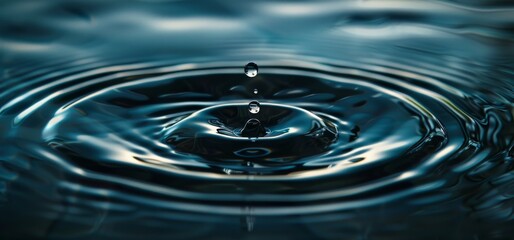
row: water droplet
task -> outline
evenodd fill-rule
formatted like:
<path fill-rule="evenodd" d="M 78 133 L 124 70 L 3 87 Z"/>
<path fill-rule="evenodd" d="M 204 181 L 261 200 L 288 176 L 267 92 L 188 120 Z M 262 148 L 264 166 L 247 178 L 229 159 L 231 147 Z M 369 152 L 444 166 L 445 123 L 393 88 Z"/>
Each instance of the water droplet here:
<path fill-rule="evenodd" d="M 260 110 L 260 103 L 257 101 L 253 101 L 249 103 L 248 108 L 249 112 L 253 114 L 257 114 Z"/>
<path fill-rule="evenodd" d="M 258 89 L 254 89 L 253 92 L 254 94 L 258 94 Z"/>
<path fill-rule="evenodd" d="M 245 73 L 248 77 L 253 77 L 257 76 L 258 72 L 258 68 L 257 64 L 251 62 L 247 64 L 244 69 Z"/>

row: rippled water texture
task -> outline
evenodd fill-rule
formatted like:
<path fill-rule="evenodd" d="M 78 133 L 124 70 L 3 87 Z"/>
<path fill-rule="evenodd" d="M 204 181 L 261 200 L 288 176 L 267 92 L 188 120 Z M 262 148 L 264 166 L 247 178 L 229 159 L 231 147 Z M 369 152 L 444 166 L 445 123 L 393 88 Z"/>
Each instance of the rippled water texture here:
<path fill-rule="evenodd" d="M 340 239 L 514 239 L 514 104 L 514 6 L 498 1 L 465 3 L 426 1 L 162 1 L 33 1 L 1 1 L 0 6 L 0 239 Z"/>

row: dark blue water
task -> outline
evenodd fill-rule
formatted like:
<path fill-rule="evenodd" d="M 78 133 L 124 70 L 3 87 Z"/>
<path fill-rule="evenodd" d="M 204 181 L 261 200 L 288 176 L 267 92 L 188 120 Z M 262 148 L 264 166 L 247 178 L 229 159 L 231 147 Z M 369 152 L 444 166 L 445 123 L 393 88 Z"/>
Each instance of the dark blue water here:
<path fill-rule="evenodd" d="M 514 6 L 506 1 L 441 2 L 431 1 L 112 1 L 31 1 L 0 1 L 0 239 L 340 239 L 514 239 Z"/>

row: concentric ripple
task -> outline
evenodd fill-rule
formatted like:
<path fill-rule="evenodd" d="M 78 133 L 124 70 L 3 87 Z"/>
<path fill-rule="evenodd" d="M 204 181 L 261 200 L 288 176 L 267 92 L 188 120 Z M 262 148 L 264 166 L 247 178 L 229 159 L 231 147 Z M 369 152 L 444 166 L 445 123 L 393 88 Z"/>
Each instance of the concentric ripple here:
<path fill-rule="evenodd" d="M 478 120 L 455 105 L 455 99 L 464 100 L 461 96 L 451 95 L 451 99 L 433 91 L 427 76 L 398 69 L 369 65 L 359 68 L 307 58 L 301 61 L 287 59 L 261 62 L 262 74 L 251 79 L 241 76 L 240 61 L 167 65 L 163 62 L 112 66 L 61 77 L 53 82 L 22 93 L 6 102 L 1 109 L 3 127 L 10 126 L 8 137 L 12 140 L 2 155 L 3 159 L 18 159 L 13 164 L 29 164 L 31 158 L 53 165 L 65 171 L 68 180 L 59 184 L 62 191 L 88 191 L 82 198 L 91 198 L 102 192 L 116 191 L 115 197 L 129 205 L 143 202 L 152 205 L 160 201 L 171 201 L 161 208 L 231 215 L 240 215 L 240 198 L 252 192 L 252 215 L 309 214 L 371 206 L 442 188 L 464 174 L 478 176 L 488 169 L 483 166 L 491 156 L 508 156 L 507 145 L 512 132 L 512 117 L 508 108 L 487 113 L 489 123 Z M 248 119 L 259 119 L 264 134 L 254 137 L 242 134 Z M 256 114 L 248 112 L 248 104 L 255 96 L 252 89 L 259 89 L 260 111 Z M 128 190 L 96 189 L 104 184 L 123 187 Z M 22 89 L 14 87 L 2 95 L 9 95 Z M 458 92 L 456 88 L 445 88 L 445 92 Z M 143 194 L 134 199 L 135 191 Z"/>
<path fill-rule="evenodd" d="M 199 64 L 194 69 L 179 71 L 151 70 L 156 72 L 127 77 L 130 81 L 94 90 L 97 85 L 103 86 L 104 80 L 79 89 L 75 84 L 56 99 L 67 99 L 59 106 L 54 106 L 53 114 L 42 129 L 42 140 L 72 161 L 86 162 L 96 164 L 110 163 L 138 169 L 141 164 L 158 165 L 161 169 L 176 173 L 184 173 L 187 169 L 189 176 L 213 173 L 229 179 L 240 174 L 251 175 L 275 175 L 280 178 L 288 178 L 291 173 L 300 178 L 365 171 L 371 177 L 370 171 L 382 176 L 400 172 L 420 162 L 426 153 L 438 150 L 446 138 L 446 134 L 438 119 L 412 99 L 401 93 L 391 91 L 362 80 L 357 76 L 343 76 L 344 70 L 337 73 L 294 68 L 308 63 L 292 62 L 282 67 L 276 62 L 264 63 L 270 73 L 255 81 L 250 81 L 240 76 L 238 66 L 215 64 L 211 63 L 206 68 Z M 251 114 L 246 110 L 247 100 L 254 88 L 262 89 L 260 94 L 263 104 L 259 114 L 263 127 L 270 131 L 256 141 L 237 134 L 245 125 Z M 18 114 L 14 121 L 18 124 L 28 121 L 44 106 L 33 108 L 36 104 Z M 78 97 L 74 89 L 80 92 L 85 89 L 89 91 Z M 383 168 L 388 165 L 392 167 L 390 173 Z M 250 152 L 255 152 L 256 158 L 252 159 Z"/>
<path fill-rule="evenodd" d="M 426 175 L 436 167 L 451 162 L 464 168 L 469 161 L 479 162 L 488 155 L 478 153 L 484 134 L 480 124 L 440 94 L 414 85 L 415 81 L 424 81 L 423 77 L 400 81 L 406 74 L 394 76 L 391 70 L 368 65 L 367 70 L 295 60 L 261 61 L 262 74 L 251 80 L 241 76 L 241 62 L 201 63 L 141 68 L 143 64 L 110 67 L 68 77 L 54 83 L 37 88 L 7 102 L 1 110 L 5 120 L 16 126 L 10 132 L 11 138 L 35 141 L 27 151 L 39 158 L 55 158 L 70 170 L 98 173 L 151 185 L 163 186 L 198 194 L 214 194 L 214 199 L 226 200 L 223 194 L 234 192 L 238 184 L 245 186 L 246 191 L 267 193 L 267 200 L 280 201 L 284 199 L 279 189 L 286 185 L 294 186 L 301 182 L 302 187 L 293 187 L 288 193 L 304 194 L 314 190 L 313 199 L 335 199 L 348 197 L 349 189 L 359 188 L 354 194 L 360 195 L 413 181 L 426 181 Z M 251 117 L 246 105 L 254 96 L 252 89 L 260 89 L 259 94 L 262 103 L 258 118 L 268 133 L 255 139 L 239 134 L 247 121 Z M 24 131 L 28 128 L 41 129 L 39 143 Z M 217 181 L 235 181 L 233 185 L 208 189 L 204 184 L 215 185 Z M 505 141 L 509 132 L 499 128 L 495 141 Z M 176 181 L 184 176 L 197 183 L 184 186 Z M 158 177 L 159 181 L 139 178 L 141 172 Z M 35 103 L 31 100 L 48 91 L 53 92 Z M 443 183 L 436 180 L 427 181 L 428 186 L 435 187 Z M 248 186 L 242 181 L 250 176 L 255 183 Z M 496 115 L 500 123 L 509 120 L 506 114 L 503 119 Z M 313 208 L 298 207 L 304 211 L 318 211 Z M 117 69 L 114 73 L 104 74 L 108 69 Z M 101 76 L 94 75 L 94 71 L 102 71 Z M 123 169 L 120 173 L 112 169 Z"/>

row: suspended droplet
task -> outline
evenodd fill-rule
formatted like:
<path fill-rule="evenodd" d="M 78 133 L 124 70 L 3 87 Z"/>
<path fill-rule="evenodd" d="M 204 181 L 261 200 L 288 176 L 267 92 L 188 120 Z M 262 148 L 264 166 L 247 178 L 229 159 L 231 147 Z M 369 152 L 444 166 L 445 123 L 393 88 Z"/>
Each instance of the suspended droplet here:
<path fill-rule="evenodd" d="M 257 76 L 258 72 L 258 68 L 257 64 L 251 62 L 247 64 L 244 69 L 245 73 L 248 77 L 253 77 Z"/>
<path fill-rule="evenodd" d="M 257 101 L 253 101 L 249 103 L 248 108 L 249 112 L 253 114 L 257 114 L 260 110 L 260 103 Z"/>
<path fill-rule="evenodd" d="M 253 92 L 254 94 L 258 94 L 258 89 L 254 89 Z"/>

